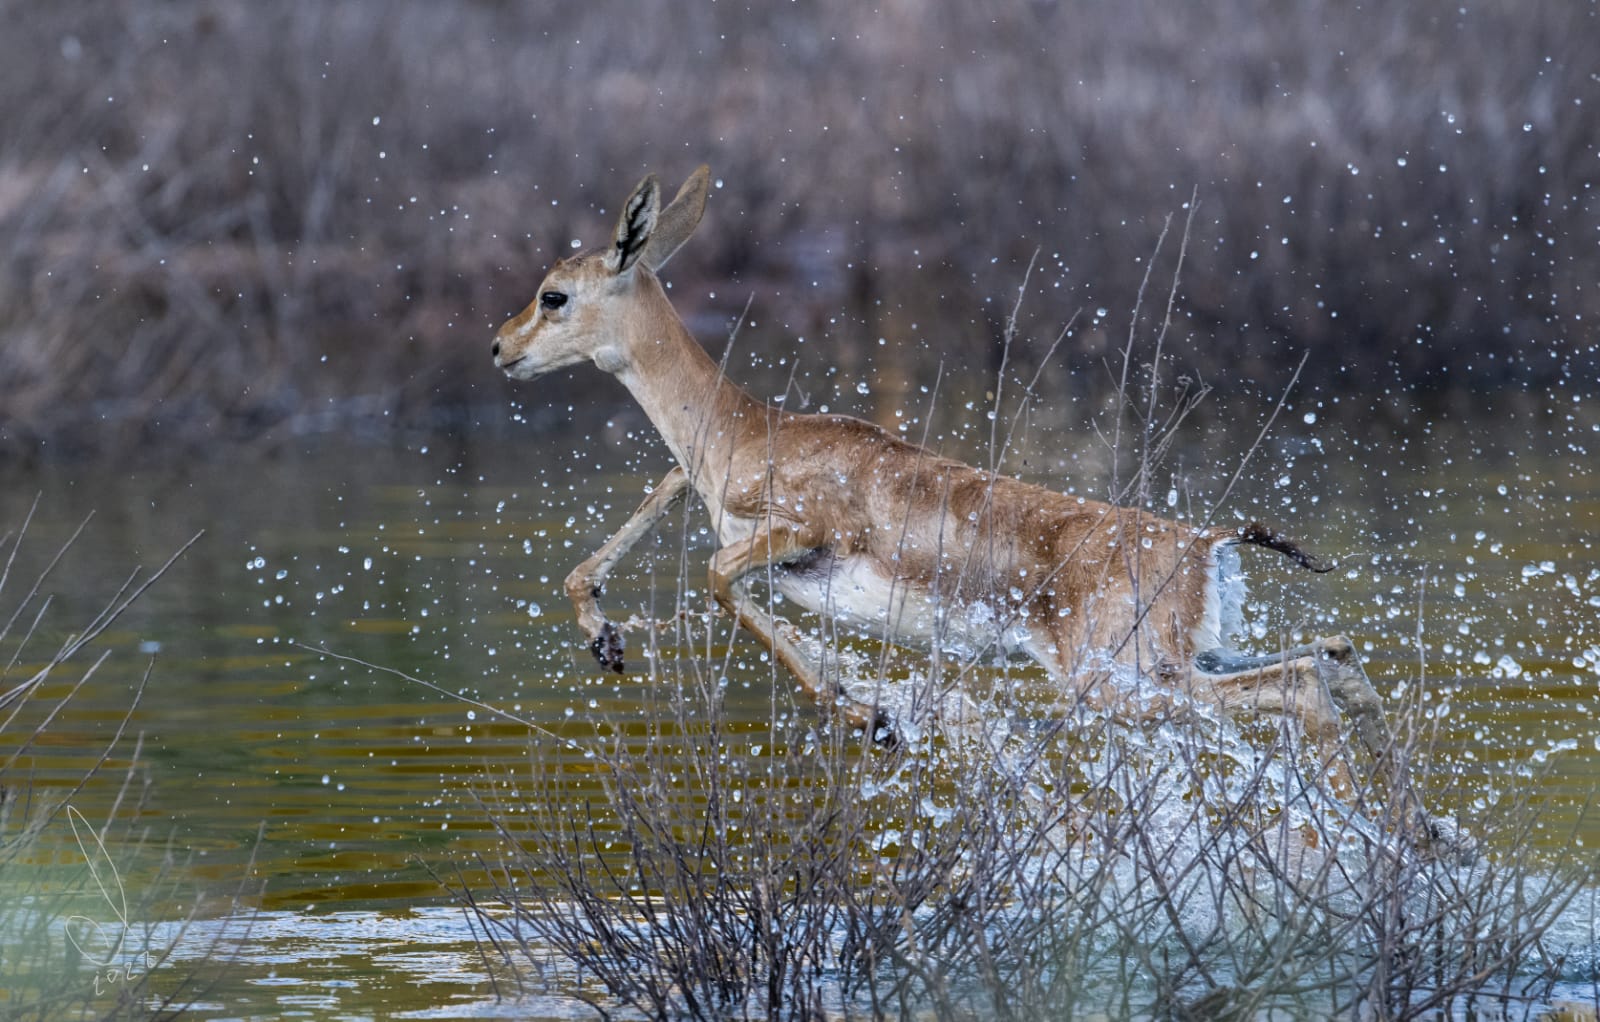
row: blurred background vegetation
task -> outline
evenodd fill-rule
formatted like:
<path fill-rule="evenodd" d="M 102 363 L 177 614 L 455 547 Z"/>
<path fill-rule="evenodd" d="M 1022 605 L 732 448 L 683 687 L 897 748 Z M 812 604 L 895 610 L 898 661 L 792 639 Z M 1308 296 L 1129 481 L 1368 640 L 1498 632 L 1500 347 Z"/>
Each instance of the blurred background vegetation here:
<path fill-rule="evenodd" d="M 674 184 L 704 160 L 719 180 L 706 225 L 669 270 L 681 311 L 714 350 L 750 301 L 747 353 L 773 370 L 786 352 L 839 388 L 856 373 L 904 374 L 939 362 L 993 379 L 1003 321 L 1036 250 L 1024 324 L 1046 339 L 1083 309 L 1052 384 L 1070 397 L 1096 388 L 1094 366 L 1121 336 L 1165 217 L 1202 200 L 1179 294 L 1185 365 L 1234 389 L 1275 390 L 1307 350 L 1313 395 L 1480 400 L 1482 394 L 1593 388 L 1600 304 L 1600 14 L 1593 0 L 1218 1 L 754 2 L 591 0 L 584 2 L 0 0 L 0 454 L 72 452 L 165 440 L 203 443 L 398 422 L 447 427 L 477 416 L 502 423 L 513 392 L 488 363 L 492 329 L 527 301 L 551 259 L 603 239 L 619 201 L 647 169 Z M 558 386 L 561 403 L 605 383 L 580 373 Z"/>

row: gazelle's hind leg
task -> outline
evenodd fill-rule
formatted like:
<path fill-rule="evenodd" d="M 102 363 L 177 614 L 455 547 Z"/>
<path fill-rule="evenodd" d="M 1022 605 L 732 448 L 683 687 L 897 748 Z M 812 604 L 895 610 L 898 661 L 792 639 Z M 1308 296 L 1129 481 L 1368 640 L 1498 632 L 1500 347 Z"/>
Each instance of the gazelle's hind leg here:
<path fill-rule="evenodd" d="M 1351 641 L 1342 635 L 1319 640 L 1315 661 L 1318 678 L 1353 726 L 1354 736 L 1373 761 L 1375 770 L 1386 783 L 1394 781 L 1396 748 L 1382 699 L 1371 684 Z"/>
<path fill-rule="evenodd" d="M 1279 665 L 1285 661 L 1313 655 L 1320 651 L 1321 642 L 1288 648 L 1276 653 L 1265 655 L 1247 654 L 1221 647 L 1197 653 L 1194 658 L 1194 666 L 1200 671 L 1210 674 L 1226 674 L 1265 669 Z"/>
<path fill-rule="evenodd" d="M 1334 699 L 1352 722 L 1355 737 L 1371 757 L 1378 775 L 1385 781 L 1392 798 L 1399 791 L 1405 799 L 1418 800 L 1416 788 L 1399 782 L 1400 760 L 1403 752 L 1389 724 L 1382 699 L 1370 684 L 1350 641 L 1342 636 L 1322 640 L 1323 651 L 1318 658 L 1318 671 Z M 1396 820 L 1407 821 L 1414 811 L 1425 831 L 1418 836 L 1421 844 L 1437 855 L 1452 857 L 1461 862 L 1470 862 L 1478 853 L 1478 842 L 1449 819 L 1435 816 L 1414 802 L 1410 805 L 1393 806 Z"/>
<path fill-rule="evenodd" d="M 1232 666 L 1250 662 L 1252 668 L 1219 675 L 1197 671 L 1191 676 L 1196 687 L 1229 712 L 1283 712 L 1299 718 L 1317 749 L 1330 779 L 1345 792 L 1356 792 L 1341 732 L 1340 710 L 1349 721 L 1352 736 L 1372 762 L 1372 778 L 1383 782 L 1383 797 L 1416 799 L 1413 789 L 1397 782 L 1399 749 L 1385 713 L 1383 701 L 1371 684 L 1349 639 L 1338 635 L 1289 652 L 1299 656 L 1243 658 L 1225 654 L 1211 659 L 1206 653 L 1196 657 L 1196 665 L 1225 662 Z M 1450 822 L 1410 805 L 1390 805 L 1395 821 L 1421 821 L 1420 843 L 1437 854 L 1468 860 L 1476 855 L 1476 842 Z"/>
<path fill-rule="evenodd" d="M 1274 658 L 1234 658 L 1228 665 L 1242 668 L 1218 674 L 1198 669 L 1188 677 L 1195 696 L 1207 700 L 1233 716 L 1281 716 L 1297 722 L 1299 732 L 1312 744 L 1325 773 L 1342 795 L 1356 790 L 1342 742 L 1342 728 L 1338 702 L 1323 675 L 1334 673 L 1324 666 L 1325 659 L 1319 650 L 1318 655 Z M 1196 657 L 1197 666 L 1217 663 Z"/>
<path fill-rule="evenodd" d="M 1247 656 L 1221 649 L 1203 652 L 1194 657 L 1199 682 L 1218 691 L 1224 705 L 1239 702 L 1245 693 L 1261 689 L 1283 691 L 1311 687 L 1298 702 L 1302 710 L 1296 714 L 1325 729 L 1324 717 L 1331 717 L 1334 741 L 1338 741 L 1339 719 L 1324 702 L 1328 698 L 1352 722 L 1354 736 L 1373 761 L 1374 768 L 1385 781 L 1393 780 L 1394 743 L 1381 698 L 1369 682 L 1352 642 L 1344 636 L 1336 636 L 1267 656 Z M 1269 674 L 1278 680 L 1268 681 Z"/>

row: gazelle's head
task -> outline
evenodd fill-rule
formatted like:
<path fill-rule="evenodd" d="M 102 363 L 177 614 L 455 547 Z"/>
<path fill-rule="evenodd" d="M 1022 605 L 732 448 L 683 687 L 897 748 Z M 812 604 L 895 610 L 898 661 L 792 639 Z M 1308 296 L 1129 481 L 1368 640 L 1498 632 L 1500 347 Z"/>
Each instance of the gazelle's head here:
<path fill-rule="evenodd" d="M 492 349 L 495 365 L 512 378 L 524 380 L 590 359 L 611 373 L 626 365 L 625 342 L 629 317 L 637 315 L 640 278 L 653 276 L 693 232 L 704 212 L 709 185 L 709 168 L 703 164 L 691 175 L 665 210 L 660 207 L 660 187 L 654 174 L 643 179 L 624 204 L 611 247 L 558 261 L 542 281 L 534 301 L 498 330 Z"/>

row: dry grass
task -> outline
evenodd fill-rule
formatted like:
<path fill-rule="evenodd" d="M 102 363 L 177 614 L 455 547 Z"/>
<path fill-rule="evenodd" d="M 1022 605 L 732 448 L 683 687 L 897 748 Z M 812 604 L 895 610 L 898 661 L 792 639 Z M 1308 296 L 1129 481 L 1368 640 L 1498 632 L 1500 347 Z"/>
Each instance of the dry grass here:
<path fill-rule="evenodd" d="M 167 924 L 160 938 L 152 936 L 152 923 L 166 907 L 190 895 L 184 864 L 139 824 L 151 784 L 141 757 L 142 739 L 126 734 L 154 665 L 147 668 L 122 717 L 92 764 L 71 787 L 35 785 L 29 762 L 32 749 L 47 739 L 52 724 L 106 663 L 111 650 L 96 650 L 97 641 L 190 545 L 152 573 L 133 572 L 97 615 L 51 648 L 51 579 L 58 571 L 77 570 L 70 557 L 83 525 L 29 578 L 21 570 L 32 558 L 23 556 L 33 512 L 12 531 L 0 532 L 0 991 L 0 1016 L 13 1020 L 174 1018 L 203 993 L 204 981 L 228 956 L 219 938 L 180 966 L 168 959 L 188 928 L 188 919 Z M 102 819 L 90 821 L 72 802 L 114 759 L 124 762 L 122 780 Z M 122 873 L 136 863 L 153 867 L 139 871 L 137 887 Z"/>
<path fill-rule="evenodd" d="M 1339 3 L 1082 6 L 1047 0 L 981 6 L 821 2 L 781 6 L 498 3 L 184 3 L 3 0 L 0 89 L 7 139 L 0 166 L 0 447 L 45 451 L 122 444 L 154 433 L 209 438 L 328 428 L 380 416 L 428 422 L 505 402 L 485 356 L 490 327 L 527 300 L 539 267 L 602 228 L 604 203 L 649 168 L 673 175 L 705 158 L 722 179 L 704 235 L 673 265 L 674 280 L 708 316 L 731 315 L 754 293 L 753 350 L 805 335 L 807 362 L 852 374 L 925 362 L 924 346 L 988 376 L 997 358 L 1005 292 L 1035 247 L 1044 247 L 1031 315 L 1054 324 L 1076 308 L 1127 308 L 1160 219 L 1197 185 L 1206 205 L 1179 310 L 1194 336 L 1191 364 L 1229 368 L 1232 389 L 1275 388 L 1305 350 L 1311 392 L 1344 394 L 1592 380 L 1600 201 L 1592 187 L 1599 135 L 1588 56 L 1600 49 L 1600 16 L 1583 4 L 1417 2 L 1381 12 Z M 1072 343 L 1094 355 L 1112 342 L 1090 321 Z M 1063 397 L 1099 386 L 1091 373 L 1051 379 Z"/>
<path fill-rule="evenodd" d="M 715 663 L 669 653 L 650 682 L 664 694 L 643 713 L 653 723 L 642 737 L 622 721 L 604 721 L 590 748 L 608 797 L 576 802 L 568 780 L 553 770 L 508 777 L 485 806 L 507 842 L 502 859 L 484 864 L 494 888 L 461 893 L 479 913 L 487 952 L 539 985 L 585 997 L 604 1015 L 626 1007 L 655 1018 L 873 1018 L 1266 1017 L 1437 1018 L 1490 1009 L 1518 1018 L 1537 1012 L 1559 980 L 1571 986 L 1585 977 L 1567 911 L 1600 877 L 1581 854 L 1552 865 L 1515 839 L 1537 816 L 1528 804 L 1505 804 L 1473 821 L 1495 849 L 1474 863 L 1439 858 L 1414 808 L 1449 786 L 1427 775 L 1428 736 L 1406 715 L 1396 759 L 1412 770 L 1392 787 L 1364 786 L 1348 798 L 1332 791 L 1291 734 L 1269 731 L 1246 742 L 1230 724 L 1198 717 L 1132 728 L 1076 708 L 1040 727 L 1036 707 L 988 705 L 1003 723 L 990 746 L 929 740 L 889 753 L 864 749 L 778 696 L 770 729 L 726 729 Z"/>

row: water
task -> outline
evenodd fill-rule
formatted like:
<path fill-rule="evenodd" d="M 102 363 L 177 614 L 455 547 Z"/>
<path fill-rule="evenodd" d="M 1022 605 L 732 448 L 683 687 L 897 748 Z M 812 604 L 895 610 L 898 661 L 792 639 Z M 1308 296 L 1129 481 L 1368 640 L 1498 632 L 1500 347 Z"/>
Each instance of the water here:
<path fill-rule="evenodd" d="M 167 920 L 198 910 L 197 938 L 253 918 L 233 960 L 198 1002 L 199 1016 L 270 1017 L 300 1009 L 317 1017 L 584 1016 L 580 1002 L 560 994 L 500 1004 L 470 929 L 439 883 L 478 884 L 477 853 L 493 857 L 498 842 L 478 802 L 542 756 L 599 799 L 585 747 L 600 720 L 636 728 L 646 699 L 640 675 L 600 677 L 581 643 L 560 585 L 564 574 L 625 518 L 667 463 L 663 450 L 626 439 L 628 420 L 583 435 L 503 431 L 476 445 L 431 440 L 372 447 L 313 442 L 293 451 L 134 470 L 119 464 L 66 463 L 8 475 L 0 492 L 0 524 L 16 527 L 37 493 L 41 503 L 0 603 L 8 616 L 30 577 L 92 510 L 94 517 L 47 587 L 56 599 L 8 680 L 23 676 L 60 637 L 88 622 L 137 564 L 153 568 L 202 528 L 206 534 L 96 645 L 111 653 L 14 769 L 97 824 L 118 808 L 104 851 L 134 902 L 149 894 Z M 1310 414 L 1294 417 L 1233 501 L 1246 515 L 1290 523 L 1310 546 L 1345 557 L 1342 571 L 1320 579 L 1291 571 L 1266 552 L 1250 552 L 1258 648 L 1271 649 L 1279 637 L 1345 632 L 1357 640 L 1378 690 L 1391 697 L 1419 691 L 1442 725 L 1436 759 L 1462 779 L 1445 807 L 1471 815 L 1496 798 L 1526 792 L 1542 810 L 1541 825 L 1524 839 L 1552 853 L 1600 845 L 1600 821 L 1582 812 L 1599 779 L 1600 582 L 1591 545 L 1600 513 L 1600 485 L 1587 467 L 1588 427 L 1535 409 L 1508 431 L 1501 422 L 1382 436 Z M 606 603 L 617 620 L 672 604 L 678 588 L 683 527 L 673 523 L 616 573 Z M 1237 439 L 1206 431 L 1152 490 L 1177 514 L 1225 485 Z M 772 704 L 769 669 L 749 641 L 735 643 L 727 702 L 731 731 L 762 733 Z M 1092 437 L 1065 442 L 1038 424 L 1015 468 L 1041 479 L 1075 478 L 1091 495 L 1102 461 L 1058 452 L 1093 449 Z M 58 815 L 33 857 L 66 876 L 91 852 Z M 528 728 L 406 678 L 317 654 L 319 649 L 404 672 L 470 699 L 500 706 L 577 745 L 531 740 Z M 41 691 L 7 736 L 37 721 L 91 661 L 84 658 Z M 705 541 L 691 517 L 688 588 L 700 591 Z M 988 432 L 988 420 L 949 432 L 952 454 Z M 151 678 L 120 742 L 110 744 L 146 668 Z M 82 791 L 70 788 L 109 746 L 109 758 Z"/>

